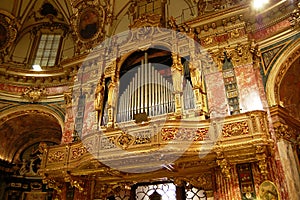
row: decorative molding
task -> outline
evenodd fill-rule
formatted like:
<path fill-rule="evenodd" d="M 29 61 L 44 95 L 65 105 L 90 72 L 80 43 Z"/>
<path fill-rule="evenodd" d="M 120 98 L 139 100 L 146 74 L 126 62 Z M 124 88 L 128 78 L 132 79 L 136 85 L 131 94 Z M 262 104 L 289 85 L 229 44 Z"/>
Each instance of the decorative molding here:
<path fill-rule="evenodd" d="M 268 100 L 270 106 L 280 105 L 279 89 L 280 87 L 281 82 L 284 76 L 292 64 L 293 63 L 299 58 L 300 52 L 300 39 L 296 39 L 295 41 L 291 42 L 289 46 L 285 49 L 273 64 L 273 69 L 271 70 L 266 83 L 266 92 Z"/>
<path fill-rule="evenodd" d="M 290 22 L 292 27 L 297 28 L 295 27 L 299 27 L 300 23 L 300 2 L 298 2 L 297 5 L 296 9 L 291 13 L 291 17 Z"/>
<path fill-rule="evenodd" d="M 258 160 L 258 164 L 260 171 L 261 175 L 262 175 L 264 180 L 266 180 L 268 177 L 267 176 L 269 172 L 268 170 L 267 163 L 267 159 L 266 161 L 267 157 L 267 150 L 266 146 L 256 146 L 256 159 Z"/>
<path fill-rule="evenodd" d="M 7 13 L 4 11 L 0 11 L 0 61 L 1 63 L 5 61 L 5 56 L 8 56 L 7 48 L 8 48 L 12 45 L 16 38 L 18 31 L 19 25 L 17 19 L 16 19 L 8 13 Z"/>
<path fill-rule="evenodd" d="M 30 87 L 26 88 L 22 95 L 22 97 L 26 99 L 32 103 L 38 102 L 39 101 L 44 97 L 46 96 L 48 92 L 47 91 L 45 88 L 37 87 Z"/>
<path fill-rule="evenodd" d="M 222 133 L 223 137 L 239 136 L 240 135 L 249 134 L 249 127 L 247 122 L 245 121 L 241 122 L 227 124 L 224 124 L 223 128 L 222 129 Z"/>
<path fill-rule="evenodd" d="M 162 19 L 161 15 L 157 14 L 149 13 L 145 14 L 144 14 L 140 17 L 134 20 L 132 24 L 129 27 L 132 29 L 146 27 L 161 27 L 162 25 L 161 21 Z"/>
<path fill-rule="evenodd" d="M 99 44 L 99 42 L 103 41 L 105 36 L 105 31 L 106 33 L 105 26 L 106 24 L 110 24 L 113 16 L 112 15 L 111 6 L 109 1 L 107 1 L 102 4 L 98 1 L 79 1 L 73 4 L 72 3 L 74 13 L 71 18 L 71 23 L 73 31 L 74 29 L 73 36 L 77 44 L 76 54 L 81 54 L 88 51 L 92 48 Z"/>
<path fill-rule="evenodd" d="M 211 54 L 212 58 L 217 65 L 219 71 L 221 71 L 223 65 L 225 61 L 225 57 L 231 61 L 235 68 L 236 67 L 251 64 L 256 68 L 259 67 L 260 59 L 260 53 L 259 46 L 253 41 L 251 41 L 244 44 L 239 43 L 233 46 L 230 46 L 212 51 L 211 50 Z"/>

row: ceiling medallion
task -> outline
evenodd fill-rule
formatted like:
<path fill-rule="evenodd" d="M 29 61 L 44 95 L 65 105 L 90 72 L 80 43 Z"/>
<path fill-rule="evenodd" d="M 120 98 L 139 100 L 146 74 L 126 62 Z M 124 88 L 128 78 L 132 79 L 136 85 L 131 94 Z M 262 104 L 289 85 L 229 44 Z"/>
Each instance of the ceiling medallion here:
<path fill-rule="evenodd" d="M 86 40 L 93 38 L 99 31 L 101 19 L 104 16 L 100 16 L 100 13 L 94 8 L 89 7 L 89 8 L 84 9 L 79 17 L 78 22 L 78 32 L 81 39 Z"/>
<path fill-rule="evenodd" d="M 83 5 L 85 6 L 81 6 L 73 16 L 73 20 L 72 24 L 75 31 L 74 36 L 76 37 L 79 50 L 80 49 L 88 49 L 96 45 L 101 41 L 103 40 L 105 33 L 104 27 L 107 13 L 106 15 L 105 9 L 104 7 L 100 5 L 96 6 L 90 5 Z"/>

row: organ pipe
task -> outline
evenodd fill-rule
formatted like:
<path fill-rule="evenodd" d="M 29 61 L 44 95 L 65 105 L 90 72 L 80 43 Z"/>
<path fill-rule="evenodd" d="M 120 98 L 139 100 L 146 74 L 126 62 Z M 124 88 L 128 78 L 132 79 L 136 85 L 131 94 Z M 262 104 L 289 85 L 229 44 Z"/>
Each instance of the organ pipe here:
<path fill-rule="evenodd" d="M 175 108 L 175 104 L 172 84 L 159 73 L 151 63 L 148 63 L 148 57 L 145 53 L 145 60 L 142 60 L 141 65 L 132 77 L 126 88 L 121 95 L 119 99 L 118 116 L 118 122 L 133 120 L 134 115 L 141 113 L 146 112 L 148 116 L 153 116 L 165 113 L 174 112 Z M 183 93 L 184 105 L 185 103 L 184 109 L 190 109 L 194 107 L 193 92 L 192 88 L 188 81 L 185 88 Z"/>

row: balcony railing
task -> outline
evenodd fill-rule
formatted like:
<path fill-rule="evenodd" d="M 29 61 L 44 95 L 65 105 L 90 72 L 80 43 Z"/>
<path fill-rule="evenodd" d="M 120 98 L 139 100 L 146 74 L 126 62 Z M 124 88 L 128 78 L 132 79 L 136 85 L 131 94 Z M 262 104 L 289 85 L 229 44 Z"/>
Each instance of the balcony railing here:
<path fill-rule="evenodd" d="M 192 158 L 188 161 L 195 160 L 208 159 L 216 163 L 216 160 L 225 158 L 231 163 L 235 163 L 252 162 L 256 161 L 257 147 L 272 145 L 269 132 L 267 117 L 267 112 L 263 111 L 252 111 L 246 113 L 220 118 L 201 120 L 197 117 L 193 117 L 185 119 L 167 120 L 160 118 L 154 119 L 143 125 L 138 125 L 133 122 L 122 124 L 118 124 L 119 128 L 107 130 L 97 131 L 83 138 L 80 142 L 48 147 L 43 156 L 43 160 L 40 172 L 47 173 L 64 170 L 69 171 L 78 171 L 78 173 L 89 173 L 87 169 L 84 171 L 79 172 L 81 167 L 97 160 L 109 167 L 116 168 L 121 171 L 130 169 L 135 170 L 141 168 L 145 169 L 153 167 L 162 160 L 166 162 L 176 162 L 180 163 L 183 154 L 185 158 Z"/>

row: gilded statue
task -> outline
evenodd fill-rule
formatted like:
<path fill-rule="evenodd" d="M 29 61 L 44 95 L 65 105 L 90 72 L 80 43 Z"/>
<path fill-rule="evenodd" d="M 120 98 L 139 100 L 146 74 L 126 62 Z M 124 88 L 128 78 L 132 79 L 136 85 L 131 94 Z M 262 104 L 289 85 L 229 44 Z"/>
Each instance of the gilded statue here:
<path fill-rule="evenodd" d="M 95 93 L 95 99 L 94 104 L 96 112 L 97 111 L 101 111 L 103 102 L 104 94 L 104 87 L 103 83 L 99 82 L 97 85 Z"/>
<path fill-rule="evenodd" d="M 116 96 L 115 92 L 116 94 L 115 88 L 116 90 L 116 81 L 114 76 L 113 76 L 110 81 L 108 85 L 108 96 L 107 103 L 109 108 L 114 106 L 114 101 L 116 100 Z"/>
<path fill-rule="evenodd" d="M 190 62 L 189 64 L 190 72 L 192 83 L 194 88 L 201 89 L 202 91 L 202 70 L 198 68 L 202 68 L 197 66 L 194 63 Z M 199 61 L 200 67 L 201 65 L 201 61 Z"/>
<path fill-rule="evenodd" d="M 172 53 L 172 55 L 173 63 L 171 67 L 172 77 L 173 84 L 174 90 L 174 92 L 181 92 L 182 90 L 183 68 L 183 64 L 182 66 L 180 58 L 176 53 Z"/>

